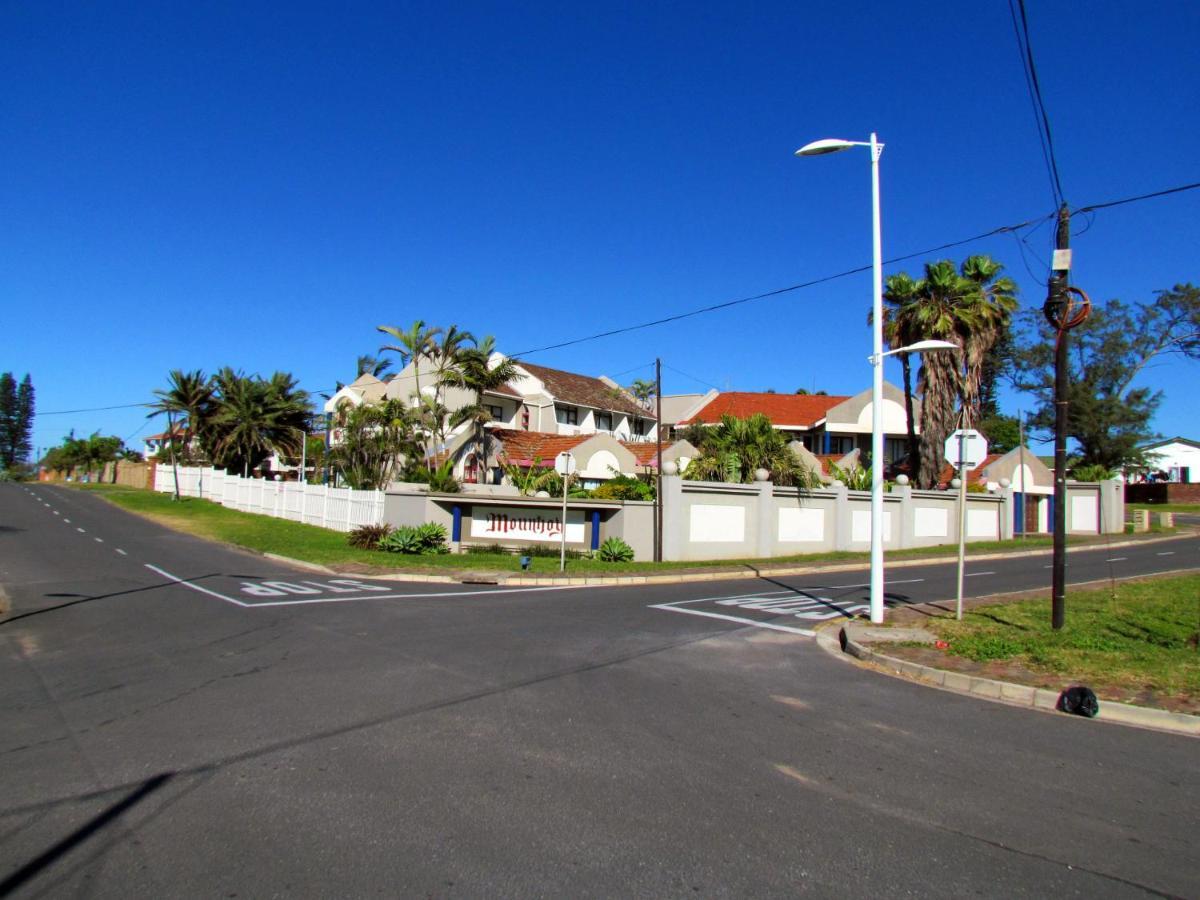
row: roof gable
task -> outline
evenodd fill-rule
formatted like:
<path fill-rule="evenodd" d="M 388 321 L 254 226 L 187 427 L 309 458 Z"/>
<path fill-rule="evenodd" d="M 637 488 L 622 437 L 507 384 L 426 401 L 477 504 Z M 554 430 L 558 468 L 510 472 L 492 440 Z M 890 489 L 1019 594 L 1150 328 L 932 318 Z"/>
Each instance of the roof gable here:
<path fill-rule="evenodd" d="M 532 364 L 521 361 L 518 366 L 542 382 L 547 392 L 558 401 L 605 410 L 615 411 L 650 420 L 655 418 L 653 412 L 641 407 L 618 388 L 612 387 L 601 379 Z"/>

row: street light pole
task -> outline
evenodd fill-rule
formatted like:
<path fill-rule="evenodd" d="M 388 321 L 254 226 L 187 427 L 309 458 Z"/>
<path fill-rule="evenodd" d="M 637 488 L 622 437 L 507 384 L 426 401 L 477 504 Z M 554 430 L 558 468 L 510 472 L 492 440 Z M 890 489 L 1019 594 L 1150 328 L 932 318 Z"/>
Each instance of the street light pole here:
<path fill-rule="evenodd" d="M 884 462 L 884 441 L 882 417 L 883 393 L 883 361 L 885 357 L 900 353 L 959 348 L 954 343 L 938 340 L 924 340 L 883 353 L 881 205 L 880 201 L 879 160 L 885 145 L 879 142 L 873 131 L 868 142 L 858 142 L 839 139 L 823 139 L 809 143 L 795 152 L 798 157 L 822 155 L 860 146 L 870 147 L 872 172 L 873 280 L 872 324 L 873 328 L 873 351 L 869 359 L 873 369 L 872 392 L 872 433 L 870 618 L 873 623 L 882 623 L 884 616 L 883 505 Z"/>
<path fill-rule="evenodd" d="M 884 146 L 873 131 L 868 142 L 857 142 L 838 139 L 822 139 L 806 145 L 795 152 L 796 156 L 824 155 L 858 146 L 869 146 L 871 157 L 872 185 L 873 269 L 873 299 L 872 308 L 873 350 L 870 360 L 873 368 L 872 391 L 871 513 L 870 594 L 870 618 L 873 623 L 882 623 L 884 612 L 883 528 L 884 440 L 882 428 L 883 376 L 882 255 L 879 162 Z"/>
<path fill-rule="evenodd" d="M 873 279 L 873 344 L 871 496 L 870 619 L 872 623 L 882 623 L 884 618 L 883 517 L 884 445 L 882 418 L 883 388 L 883 368 L 882 259 L 879 160 L 884 146 L 878 143 L 876 133 L 870 134 L 870 148 L 872 168 Z"/>

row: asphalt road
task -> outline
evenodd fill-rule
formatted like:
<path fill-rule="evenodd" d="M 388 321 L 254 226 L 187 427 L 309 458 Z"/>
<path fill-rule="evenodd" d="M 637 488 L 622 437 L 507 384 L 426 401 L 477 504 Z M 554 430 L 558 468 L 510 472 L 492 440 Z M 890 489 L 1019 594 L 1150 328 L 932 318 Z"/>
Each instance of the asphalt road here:
<path fill-rule="evenodd" d="M 0 484 L 0 574 L 15 607 L 0 629 L 0 895 L 117 897 L 207 896 L 965 896 L 1200 896 L 1200 745 L 1193 739 L 993 704 L 877 675 L 826 655 L 806 633 L 814 622 L 862 602 L 865 580 L 843 571 L 824 577 L 621 588 L 545 590 L 426 586 L 319 577 L 163 530 L 79 491 Z M 1070 555 L 1071 580 L 1197 566 L 1198 541 L 1191 539 Z M 973 562 L 968 590 L 981 593 L 1047 582 L 1044 557 Z M 953 597 L 954 567 L 922 565 L 888 571 L 893 602 Z"/>

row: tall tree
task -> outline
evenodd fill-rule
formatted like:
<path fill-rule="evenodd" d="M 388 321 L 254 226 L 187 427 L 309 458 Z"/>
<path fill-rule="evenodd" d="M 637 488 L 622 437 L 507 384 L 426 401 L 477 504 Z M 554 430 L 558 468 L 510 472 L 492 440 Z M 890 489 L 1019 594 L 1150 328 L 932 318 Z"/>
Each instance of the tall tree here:
<path fill-rule="evenodd" d="M 435 350 L 435 337 L 442 329 L 427 327 L 424 320 L 416 320 L 406 331 L 392 326 L 377 326 L 377 330 L 392 336 L 397 340 L 397 344 L 381 346 L 380 351 L 391 351 L 399 354 L 405 367 L 411 361 L 414 366 L 415 393 L 420 397 L 420 366 L 421 360 L 429 357 Z"/>
<path fill-rule="evenodd" d="M 298 388 L 296 380 L 290 373 L 277 372 L 265 380 L 257 376 L 251 378 L 226 366 L 213 377 L 216 399 L 216 408 L 211 418 L 212 452 L 215 464 L 247 475 L 274 452 L 297 456 L 311 417 L 311 405 L 308 393 Z"/>
<path fill-rule="evenodd" d="M 32 449 L 31 440 L 34 415 L 34 394 L 30 376 L 26 374 L 19 386 L 11 372 L 0 373 L 0 469 L 9 469 L 26 461 Z"/>
<path fill-rule="evenodd" d="M 480 469 L 483 471 L 485 484 L 488 461 L 488 451 L 487 424 L 493 420 L 484 401 L 484 394 L 496 390 L 514 380 L 525 376 L 517 370 L 519 359 L 497 355 L 493 361 L 495 338 L 489 335 L 473 347 L 460 350 L 455 368 L 447 372 L 444 377 L 446 384 L 470 391 L 474 396 L 474 402 L 457 410 L 451 417 L 451 425 L 456 426 L 465 422 L 471 422 L 474 429 Z"/>
<path fill-rule="evenodd" d="M 958 268 L 949 259 L 925 264 L 924 278 L 917 280 L 904 273 L 888 278 L 892 340 L 902 346 L 917 340 L 932 339 L 946 340 L 959 345 L 960 353 L 941 351 L 924 354 L 917 382 L 922 402 L 918 465 L 915 479 L 921 487 L 932 487 L 944 464 L 944 444 L 957 422 L 957 408 L 960 401 L 971 410 L 974 422 L 979 419 L 979 391 L 984 358 L 998 339 L 1016 306 L 1016 288 L 1011 280 L 1000 276 L 1003 267 L 986 256 L 979 255 L 966 258 Z"/>
<path fill-rule="evenodd" d="M 25 462 L 29 457 L 33 449 L 32 444 L 32 435 L 35 413 L 35 394 L 30 375 L 27 372 L 17 390 L 15 442 L 14 440 L 15 461 L 19 463 Z"/>
<path fill-rule="evenodd" d="M 367 354 L 358 356 L 356 366 L 358 376 L 365 374 L 369 374 L 376 378 L 380 378 L 390 370 L 393 364 L 392 360 Z"/>
<path fill-rule="evenodd" d="M 1068 435 L 1077 442 L 1081 465 L 1098 465 L 1113 471 L 1142 460 L 1139 447 L 1153 438 L 1152 418 L 1162 398 L 1162 392 L 1137 382 L 1146 366 L 1159 357 L 1175 355 L 1192 360 L 1200 359 L 1200 289 L 1188 283 L 1157 292 L 1154 302 L 1128 304 L 1116 299 L 1094 305 L 1090 317 L 1071 332 L 1070 370 L 1068 384 Z M 1038 311 L 1027 310 L 1018 318 L 1019 338 L 1012 356 L 1014 387 L 1033 395 L 1040 404 L 1029 420 L 1032 427 L 1045 436 L 1053 430 L 1054 345 L 1057 336 Z"/>
<path fill-rule="evenodd" d="M 413 413 L 401 399 L 390 399 L 378 405 L 362 405 L 348 410 L 342 432 L 342 441 L 330 448 L 330 459 L 350 488 L 362 490 L 383 490 L 394 480 L 405 459 L 421 453 Z"/>
<path fill-rule="evenodd" d="M 167 388 L 154 390 L 155 402 L 151 405 L 148 417 L 169 414 L 182 431 L 182 452 L 185 462 L 197 462 L 207 454 L 208 433 L 215 407 L 215 384 L 200 370 L 186 371 L 175 369 L 169 372 Z M 174 435 L 169 435 L 169 440 L 174 440 Z"/>

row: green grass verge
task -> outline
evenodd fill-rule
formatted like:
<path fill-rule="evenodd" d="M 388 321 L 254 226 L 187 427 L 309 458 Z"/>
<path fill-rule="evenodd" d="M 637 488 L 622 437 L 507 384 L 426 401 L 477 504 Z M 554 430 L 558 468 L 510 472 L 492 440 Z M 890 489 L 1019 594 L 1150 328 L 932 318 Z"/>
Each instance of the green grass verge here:
<path fill-rule="evenodd" d="M 1184 698 L 1200 698 L 1200 655 L 1195 644 L 1200 633 L 1200 574 L 1141 581 L 1121 582 L 1112 590 L 1071 592 L 1066 599 L 1066 623 L 1060 631 L 1052 630 L 1049 598 L 984 606 L 965 612 L 961 622 L 950 619 L 934 619 L 927 625 L 950 644 L 948 652 L 977 661 L 1006 660 L 1046 674 L 1066 676 L 1098 688 L 1115 688 L 1121 691 L 1153 691 Z"/>
<path fill-rule="evenodd" d="M 1141 510 L 1148 510 L 1152 512 L 1169 512 L 1192 513 L 1200 513 L 1200 504 L 1174 503 L 1151 504 L 1145 503 L 1127 503 L 1125 509 L 1130 510 L 1138 509 Z"/>
<path fill-rule="evenodd" d="M 359 550 L 348 546 L 345 534 L 317 527 L 229 509 L 209 501 L 185 498 L 175 502 L 169 494 L 115 485 L 71 484 L 76 489 L 93 492 L 123 508 L 145 516 L 177 530 L 261 552 L 273 553 L 324 565 L 361 564 L 387 569 L 435 572 L 451 569 L 486 569 L 520 571 L 519 557 L 505 553 L 478 553 L 435 556 L 415 556 Z M 649 562 L 605 563 L 598 560 L 567 559 L 567 572 L 579 574 L 608 574 L 665 572 L 711 568 L 745 567 L 755 569 L 771 566 L 866 561 L 870 555 L 863 552 L 834 551 L 763 559 L 743 559 L 702 562 Z M 1047 549 L 1053 544 L 1049 535 L 1041 535 L 1009 541 L 973 542 L 967 546 L 969 555 L 991 552 Z M 957 554 L 956 544 L 887 552 L 888 559 L 942 558 Z M 530 566 L 533 572 L 558 573 L 558 557 L 534 557 Z M 1103 539 L 1072 537 L 1071 544 L 1096 543 Z"/>

